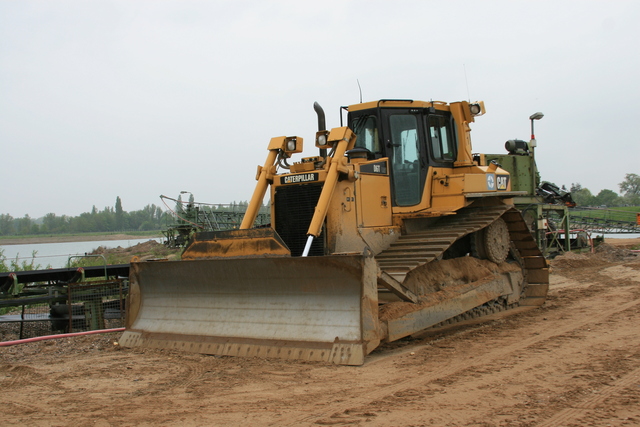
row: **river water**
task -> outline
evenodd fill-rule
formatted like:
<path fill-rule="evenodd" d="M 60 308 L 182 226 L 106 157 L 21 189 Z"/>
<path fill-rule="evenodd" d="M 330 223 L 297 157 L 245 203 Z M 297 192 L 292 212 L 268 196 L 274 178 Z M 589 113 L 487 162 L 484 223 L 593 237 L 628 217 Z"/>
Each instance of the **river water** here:
<path fill-rule="evenodd" d="M 76 256 L 91 252 L 95 249 L 101 246 L 107 248 L 128 247 L 151 240 L 162 242 L 163 239 L 159 238 L 155 239 L 146 238 L 143 239 L 115 240 L 51 243 L 12 245 L 0 245 L 0 251 L 3 251 L 4 256 L 7 260 L 6 264 L 18 257 L 19 264 L 26 260 L 30 264 L 34 251 L 36 254 L 34 264 L 39 265 L 41 269 L 48 268 L 62 268 L 67 267 L 68 261 L 70 256 Z"/>

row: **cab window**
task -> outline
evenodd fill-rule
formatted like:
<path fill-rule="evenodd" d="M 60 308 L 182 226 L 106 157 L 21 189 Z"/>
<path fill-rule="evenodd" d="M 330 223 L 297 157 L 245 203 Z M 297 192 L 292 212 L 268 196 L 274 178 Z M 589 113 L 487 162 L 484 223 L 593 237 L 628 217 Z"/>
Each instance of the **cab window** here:
<path fill-rule="evenodd" d="M 360 116 L 354 120 L 351 126 L 357 137 L 355 146 L 361 148 L 365 148 L 375 154 L 382 154 L 378 131 L 377 120 L 375 116 Z"/>
<path fill-rule="evenodd" d="M 451 162 L 455 160 L 456 156 L 455 149 L 456 147 L 452 132 L 451 118 L 437 115 L 430 115 L 428 118 L 428 128 L 430 149 L 433 160 L 437 162 Z"/>
<path fill-rule="evenodd" d="M 418 120 L 416 115 L 408 114 L 395 114 L 389 116 L 389 121 L 391 157 L 391 166 L 393 173 L 393 182 L 395 201 L 396 206 L 411 206 L 421 202 L 422 185 L 420 159 L 420 148 L 418 130 Z"/>

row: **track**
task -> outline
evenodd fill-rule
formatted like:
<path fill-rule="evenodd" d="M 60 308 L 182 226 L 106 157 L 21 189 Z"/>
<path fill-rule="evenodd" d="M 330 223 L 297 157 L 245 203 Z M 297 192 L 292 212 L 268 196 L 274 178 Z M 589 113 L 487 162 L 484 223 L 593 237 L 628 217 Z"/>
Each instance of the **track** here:
<path fill-rule="evenodd" d="M 402 283 L 410 271 L 438 258 L 458 240 L 467 235 L 487 226 L 496 220 L 510 208 L 505 205 L 499 205 L 489 208 L 466 208 L 457 214 L 446 217 L 435 226 L 423 232 L 403 235 L 387 249 L 376 256 L 379 266 L 397 281 Z"/>
<path fill-rule="evenodd" d="M 509 300 L 491 301 L 459 314 L 442 323 L 432 322 L 439 326 L 486 315 L 520 306 L 538 306 L 543 304 L 548 290 L 548 272 L 547 263 L 528 230 L 520 212 L 508 205 L 479 201 L 453 215 L 445 217 L 423 231 L 404 234 L 388 248 L 375 257 L 382 272 L 379 285 L 380 300 L 387 300 L 384 295 L 389 289 L 403 300 L 415 303 L 420 299 L 418 291 L 406 282 L 412 272 L 427 268 L 427 264 L 437 262 L 462 242 L 465 237 L 485 229 L 502 217 L 507 228 L 509 236 L 502 239 L 497 236 L 487 236 L 483 232 L 483 239 L 498 238 L 492 245 L 503 246 L 506 251 L 510 245 L 511 257 L 520 265 L 524 272 L 525 281 L 523 294 Z M 471 235 L 468 248 L 457 249 L 462 254 L 474 249 L 477 240 Z M 444 303 L 437 309 L 450 311 L 450 305 Z"/>

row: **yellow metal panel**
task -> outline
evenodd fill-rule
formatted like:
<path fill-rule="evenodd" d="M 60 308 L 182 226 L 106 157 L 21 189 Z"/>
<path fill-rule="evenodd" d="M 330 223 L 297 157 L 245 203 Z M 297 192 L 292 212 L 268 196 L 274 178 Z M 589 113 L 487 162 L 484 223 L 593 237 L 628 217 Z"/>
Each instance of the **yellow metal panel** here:
<path fill-rule="evenodd" d="M 393 214 L 409 214 L 417 212 L 423 212 L 431 207 L 432 203 L 432 180 L 429 178 L 435 174 L 438 170 L 442 170 L 442 168 L 436 168 L 430 167 L 427 172 L 427 176 L 420 204 L 414 206 L 404 207 L 399 207 L 397 206 L 393 207 Z M 445 170 L 451 170 L 450 168 Z"/>
<path fill-rule="evenodd" d="M 358 218 L 359 226 L 365 227 L 392 225 L 392 218 L 391 199 L 389 177 L 385 175 L 361 174 L 357 184 L 359 213 Z"/>
<path fill-rule="evenodd" d="M 434 175 L 433 182 L 433 195 L 453 195 L 462 194 L 464 189 L 465 181 L 465 175 L 460 174 L 452 175 L 454 174 L 445 175 L 440 174 Z"/>
<path fill-rule="evenodd" d="M 282 149 L 284 146 L 284 142 L 286 138 L 285 136 L 280 136 L 282 137 L 275 137 L 271 138 L 268 148 L 269 151 Z"/>
<path fill-rule="evenodd" d="M 356 111 L 375 108 L 379 106 L 382 107 L 409 108 L 428 108 L 432 107 L 441 111 L 450 111 L 450 106 L 446 102 L 438 101 L 420 101 L 416 100 L 412 101 L 406 100 L 389 100 L 385 101 L 375 101 L 347 106 L 349 111 Z"/>
<path fill-rule="evenodd" d="M 496 187 L 495 178 L 495 174 L 489 174 L 488 176 L 485 174 L 466 174 L 464 184 L 464 192 L 467 193 L 490 192 L 495 192 Z M 488 181 L 493 182 L 493 188 L 489 189 L 488 185 Z"/>
<path fill-rule="evenodd" d="M 377 210 L 384 210 L 379 207 L 380 201 L 380 193 L 378 188 L 373 188 L 374 194 L 367 194 L 367 190 L 361 190 L 360 181 L 364 175 L 360 175 L 360 179 L 355 182 L 351 182 L 346 180 L 338 182 L 327 214 L 326 229 L 327 248 L 329 253 L 361 253 L 365 247 L 369 247 L 374 254 L 378 253 L 384 249 L 399 236 L 400 230 L 392 226 L 391 206 L 388 207 L 387 221 L 385 225 L 361 227 L 362 221 L 361 214 L 363 207 L 360 199 L 363 194 L 376 201 Z M 380 186 L 385 188 L 384 193 L 388 193 L 389 184 L 387 182 Z M 389 178 L 385 176 L 365 175 L 370 178 Z"/>
<path fill-rule="evenodd" d="M 373 227 L 359 228 L 359 234 L 368 247 L 373 251 L 374 255 L 376 255 L 386 249 L 401 236 L 401 227 L 391 226 L 383 226 L 381 227 Z"/>
<path fill-rule="evenodd" d="M 448 195 L 444 194 L 439 196 L 435 195 L 432 200 L 432 206 L 430 210 L 436 212 L 441 211 L 447 214 L 451 211 L 456 211 L 464 207 L 468 204 L 463 194 L 457 195 Z"/>
<path fill-rule="evenodd" d="M 334 192 L 334 196 L 330 202 L 327 213 L 326 226 L 327 230 L 326 234 L 328 253 L 362 252 L 363 242 L 357 231 L 356 216 L 355 183 L 347 181 L 339 181 Z"/>
<path fill-rule="evenodd" d="M 293 173 L 298 173 L 303 172 L 314 171 L 315 167 L 314 163 L 310 162 L 306 163 L 295 163 L 291 166 L 290 171 Z"/>

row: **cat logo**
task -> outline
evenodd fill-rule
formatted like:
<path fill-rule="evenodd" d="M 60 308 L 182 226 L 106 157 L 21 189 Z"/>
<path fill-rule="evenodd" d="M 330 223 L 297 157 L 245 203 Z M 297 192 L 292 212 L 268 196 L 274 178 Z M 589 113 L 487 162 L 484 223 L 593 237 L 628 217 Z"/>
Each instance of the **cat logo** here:
<path fill-rule="evenodd" d="M 509 181 L 509 175 L 497 175 L 496 183 L 497 185 L 497 190 L 507 190 Z"/>
<path fill-rule="evenodd" d="M 494 191 L 495 189 L 495 178 L 493 174 L 488 174 L 486 175 L 487 189 L 489 191 Z"/>
<path fill-rule="evenodd" d="M 282 176 L 280 179 L 282 185 L 288 184 L 301 183 L 317 181 L 319 180 L 319 173 L 307 173 L 305 174 L 290 175 Z"/>

